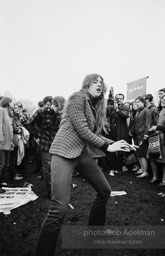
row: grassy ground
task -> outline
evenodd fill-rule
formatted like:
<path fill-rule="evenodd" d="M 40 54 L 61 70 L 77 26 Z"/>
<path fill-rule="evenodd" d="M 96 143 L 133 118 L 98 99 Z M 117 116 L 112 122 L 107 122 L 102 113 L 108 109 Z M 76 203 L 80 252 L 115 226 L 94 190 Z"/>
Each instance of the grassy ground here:
<path fill-rule="evenodd" d="M 126 191 L 127 195 L 111 197 L 107 206 L 107 226 L 113 226 L 117 227 L 124 226 L 165 226 L 165 198 L 157 195 L 158 193 L 163 192 L 165 193 L 165 188 L 158 187 L 158 184 L 149 184 L 149 178 L 137 179 L 132 171 L 117 174 L 113 177 L 105 173 L 113 191 Z M 37 179 L 35 174 L 30 174 L 28 180 L 33 185 L 32 189 L 39 197 L 37 200 L 15 209 L 6 217 L 0 212 L 0 256 L 30 256 L 36 242 L 41 225 L 42 222 L 47 212 L 50 201 L 43 196 L 43 180 Z M 70 203 L 73 205 L 74 209 L 69 208 L 65 218 L 64 225 L 69 225 L 86 226 L 91 204 L 96 192 L 94 191 L 87 182 L 83 182 L 81 177 L 73 177 L 73 183 L 77 184 L 77 187 L 73 188 Z M 103 256 L 137 256 L 141 255 L 148 256 L 157 256 L 164 255 L 165 249 L 110 249 L 61 249 L 61 239 L 59 239 L 56 255 L 59 256 L 86 256 L 90 255 Z M 15 185 L 23 185 L 24 181 L 22 181 Z"/>

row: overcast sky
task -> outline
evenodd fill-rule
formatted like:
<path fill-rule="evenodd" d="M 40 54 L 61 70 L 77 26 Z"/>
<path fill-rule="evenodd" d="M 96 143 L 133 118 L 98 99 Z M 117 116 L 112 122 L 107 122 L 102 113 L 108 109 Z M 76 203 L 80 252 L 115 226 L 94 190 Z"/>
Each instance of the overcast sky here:
<path fill-rule="evenodd" d="M 126 94 L 127 83 L 143 77 L 150 76 L 147 80 L 147 92 L 155 94 L 160 88 L 165 87 L 165 0 L 0 0 L 0 94 L 10 90 L 15 98 L 28 98 L 36 103 L 45 96 L 50 95 L 54 96 L 61 95 L 67 98 L 71 94 L 81 88 L 82 81 L 85 76 L 90 73 L 98 73 L 102 75 L 108 87 L 113 86 L 116 93 L 123 92 Z"/>

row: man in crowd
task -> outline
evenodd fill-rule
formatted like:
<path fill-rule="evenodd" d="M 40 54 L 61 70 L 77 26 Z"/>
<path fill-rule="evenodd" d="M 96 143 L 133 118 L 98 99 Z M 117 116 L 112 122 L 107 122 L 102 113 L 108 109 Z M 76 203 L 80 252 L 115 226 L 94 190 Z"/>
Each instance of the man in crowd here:
<path fill-rule="evenodd" d="M 159 98 L 158 107 L 158 111 L 162 110 L 161 109 L 161 105 L 160 101 L 165 94 L 165 88 L 161 88 L 163 89 L 159 89 L 158 94 Z"/>
<path fill-rule="evenodd" d="M 116 141 L 123 139 L 130 143 L 130 139 L 128 126 L 127 123 L 127 119 L 129 116 L 129 108 L 123 104 L 124 102 L 124 96 L 122 93 L 118 93 L 115 97 L 114 108 L 115 112 L 115 116 L 116 134 Z M 118 153 L 117 156 L 118 162 L 117 160 L 118 165 L 118 169 L 121 170 L 125 171 L 127 170 L 123 162 L 123 153 Z"/>
<path fill-rule="evenodd" d="M 50 165 L 51 155 L 49 152 L 50 147 L 56 133 L 59 127 L 60 120 L 59 115 L 56 111 L 56 108 L 52 108 L 52 104 L 53 100 L 52 96 L 46 96 L 43 100 L 43 107 L 38 109 L 34 114 L 30 120 L 29 119 L 28 127 L 31 133 L 33 133 L 37 143 L 39 143 L 42 162 L 43 176 L 45 183 L 45 196 L 46 194 L 49 198 L 51 194 L 50 173 Z"/>

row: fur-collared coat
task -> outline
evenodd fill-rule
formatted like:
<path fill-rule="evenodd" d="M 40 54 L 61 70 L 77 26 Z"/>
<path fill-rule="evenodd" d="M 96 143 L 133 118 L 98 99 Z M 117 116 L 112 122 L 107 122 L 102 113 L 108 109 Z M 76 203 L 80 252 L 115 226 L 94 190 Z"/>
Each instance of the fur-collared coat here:
<path fill-rule="evenodd" d="M 13 131 L 11 123 L 12 121 L 8 114 L 6 109 L 1 107 L 0 108 L 0 150 L 10 150 L 11 148 L 13 136 Z"/>
<path fill-rule="evenodd" d="M 92 110 L 89 97 L 87 93 L 83 91 L 79 91 L 71 96 L 65 108 L 62 120 L 58 131 L 55 137 L 50 149 L 50 153 L 62 156 L 70 159 L 78 157 L 86 146 L 90 144 L 91 145 L 97 148 L 102 148 L 106 141 L 109 145 L 113 143 L 113 141 L 106 138 L 99 134 L 94 133 L 94 129 L 96 126 L 96 122 L 95 117 Z"/>

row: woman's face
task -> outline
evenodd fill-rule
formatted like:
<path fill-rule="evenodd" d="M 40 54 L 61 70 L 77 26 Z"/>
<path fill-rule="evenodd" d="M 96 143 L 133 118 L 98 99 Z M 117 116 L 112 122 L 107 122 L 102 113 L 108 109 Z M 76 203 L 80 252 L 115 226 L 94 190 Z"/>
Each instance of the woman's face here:
<path fill-rule="evenodd" d="M 137 109 L 139 109 L 143 107 L 144 107 L 144 103 L 138 99 L 134 102 L 136 103 Z"/>
<path fill-rule="evenodd" d="M 56 103 L 52 104 L 51 108 L 56 112 L 61 113 L 63 112 L 64 104 L 63 104 L 60 102 L 54 102 Z"/>
<path fill-rule="evenodd" d="M 91 84 L 88 90 L 89 93 L 95 98 L 99 97 L 101 95 L 103 87 L 103 82 L 101 78 L 101 77 L 98 76 Z"/>
<path fill-rule="evenodd" d="M 132 108 L 133 110 L 137 110 L 137 106 L 136 102 L 133 102 Z"/>
<path fill-rule="evenodd" d="M 14 113 L 19 114 L 20 113 L 20 109 L 19 109 L 18 105 L 14 105 Z"/>

